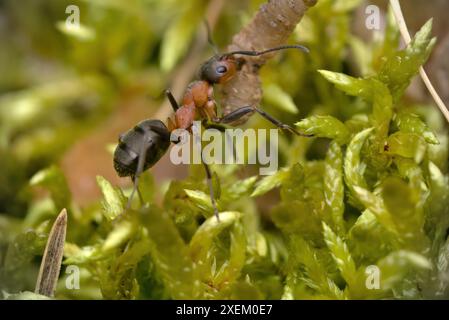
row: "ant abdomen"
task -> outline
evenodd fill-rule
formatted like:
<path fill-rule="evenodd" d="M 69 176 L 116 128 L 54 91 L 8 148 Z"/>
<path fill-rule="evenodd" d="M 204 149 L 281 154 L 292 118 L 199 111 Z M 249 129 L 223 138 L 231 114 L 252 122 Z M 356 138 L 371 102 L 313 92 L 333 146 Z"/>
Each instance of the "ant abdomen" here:
<path fill-rule="evenodd" d="M 146 170 L 153 166 L 166 152 L 170 144 L 170 133 L 164 123 L 159 120 L 144 120 L 137 125 L 132 129 L 121 135 L 119 139 L 119 143 L 114 153 L 114 167 L 120 177 L 124 177 L 129 176 L 133 177 L 138 172 L 139 158 L 144 159 L 142 171 Z M 144 154 L 144 158 L 139 156 Z"/>

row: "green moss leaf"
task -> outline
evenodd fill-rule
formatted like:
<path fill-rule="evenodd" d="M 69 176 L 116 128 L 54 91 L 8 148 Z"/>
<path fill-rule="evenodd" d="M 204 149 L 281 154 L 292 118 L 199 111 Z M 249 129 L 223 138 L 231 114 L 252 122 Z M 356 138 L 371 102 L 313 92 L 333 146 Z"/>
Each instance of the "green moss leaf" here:
<path fill-rule="evenodd" d="M 234 285 L 231 290 L 230 299 L 233 300 L 261 300 L 263 299 L 263 295 L 255 286 L 250 283 L 246 282 L 239 282 Z"/>
<path fill-rule="evenodd" d="M 103 194 L 104 200 L 102 201 L 103 209 L 103 213 L 107 219 L 112 221 L 124 212 L 125 207 L 126 199 L 122 191 L 118 188 L 114 188 L 106 179 L 101 176 L 97 176 L 97 182 Z"/>
<path fill-rule="evenodd" d="M 429 270 L 433 267 L 428 259 L 421 255 L 410 251 L 400 250 L 401 251 L 396 251 L 381 259 L 377 264 L 381 272 L 381 290 L 388 290 L 394 287 L 397 283 L 401 281 L 407 273 L 414 272 L 415 276 L 417 275 L 416 271 Z"/>
<path fill-rule="evenodd" d="M 418 115 L 406 112 L 400 112 L 394 117 L 394 121 L 395 125 L 399 128 L 399 130 L 405 133 L 413 133 L 419 135 L 423 137 L 427 143 L 432 144 L 440 144 L 436 136 L 420 118 Z"/>
<path fill-rule="evenodd" d="M 364 173 L 366 166 L 360 159 L 360 151 L 366 140 L 373 130 L 374 129 L 370 128 L 358 133 L 351 141 L 347 150 L 344 165 L 345 181 L 351 191 L 356 198 L 361 203 L 376 216 L 383 225 L 388 229 L 395 232 L 395 226 L 381 198 L 376 195 L 367 189 L 367 184 L 364 178 Z"/>
<path fill-rule="evenodd" d="M 206 212 L 208 217 L 212 215 L 213 213 L 213 208 L 211 200 L 210 195 L 207 194 L 201 191 L 194 190 L 184 189 L 187 195 L 194 203 L 197 206 L 202 210 Z"/>
<path fill-rule="evenodd" d="M 264 100 L 270 104 L 280 109 L 293 114 L 298 114 L 298 109 L 290 95 L 289 95 L 281 88 L 275 84 L 271 84 L 263 87 L 264 94 Z"/>
<path fill-rule="evenodd" d="M 346 183 L 350 188 L 359 187 L 365 187 L 366 183 L 363 176 L 366 167 L 361 161 L 360 156 L 360 152 L 364 143 L 373 130 L 374 129 L 370 128 L 362 131 L 357 134 L 351 141 L 346 152 L 344 163 L 344 170 Z"/>
<path fill-rule="evenodd" d="M 303 167 L 300 163 L 295 163 L 289 168 L 288 173 L 288 177 L 284 179 L 282 183 L 281 194 L 281 198 L 283 202 L 293 201 L 297 200 L 302 199 L 301 194 L 304 194 L 305 182 L 306 182 L 305 177 L 305 171 Z"/>
<path fill-rule="evenodd" d="M 333 224 L 339 235 L 344 234 L 345 228 L 345 222 L 343 216 L 345 208 L 344 205 L 344 194 L 343 171 L 343 155 L 340 147 L 336 142 L 332 142 L 326 155 L 324 175 L 324 193 L 327 206 L 331 213 Z"/>
<path fill-rule="evenodd" d="M 357 78 L 341 73 L 324 70 L 318 70 L 319 73 L 327 80 L 332 83 L 340 90 L 351 96 L 361 96 L 366 95 L 366 92 L 370 90 L 366 80 Z"/>
<path fill-rule="evenodd" d="M 238 220 L 242 215 L 238 212 L 223 212 L 219 214 L 220 221 L 218 221 L 215 216 L 213 216 L 206 220 L 198 229 L 191 240 L 189 245 L 190 255 L 194 261 L 206 260 L 207 252 L 214 238 L 222 231 L 230 226 Z"/>
<path fill-rule="evenodd" d="M 4 265 L 6 271 L 12 271 L 17 268 L 24 266 L 31 261 L 34 256 L 42 254 L 46 243 L 46 236 L 37 232 L 33 230 L 29 230 L 18 235 L 10 245 L 6 254 Z"/>
<path fill-rule="evenodd" d="M 295 200 L 297 201 L 292 201 L 278 205 L 272 212 L 272 219 L 276 226 L 282 230 L 285 234 L 301 234 L 303 238 L 311 241 L 317 243 L 321 242 L 321 224 L 320 217 L 312 209 L 311 204 L 303 201 Z"/>
<path fill-rule="evenodd" d="M 340 144 L 344 144 L 348 142 L 350 135 L 348 130 L 344 124 L 337 119 L 331 116 L 311 116 L 313 117 L 306 118 L 295 124 L 303 132 L 307 134 L 313 134 L 314 136 L 326 138 L 334 139 Z"/>
<path fill-rule="evenodd" d="M 372 120 L 374 123 L 379 134 L 379 138 L 382 139 L 388 132 L 388 126 L 392 116 L 392 108 L 393 104 L 391 95 L 387 86 L 380 81 L 372 77 L 364 79 L 351 77 L 345 74 L 323 70 L 319 70 L 320 74 L 326 78 L 330 82 L 334 84 L 339 89 L 349 95 L 360 97 L 372 103 Z"/>
<path fill-rule="evenodd" d="M 399 41 L 401 36 L 399 30 L 394 13 L 390 5 L 389 7 L 387 16 L 385 32 L 379 49 L 375 51 L 375 55 L 373 63 L 374 68 L 377 72 L 382 66 L 386 57 L 393 56 L 398 50 Z"/>
<path fill-rule="evenodd" d="M 445 240 L 447 241 L 441 247 L 439 251 L 435 271 L 434 270 L 435 278 L 435 282 L 431 283 L 430 282 L 431 288 L 429 289 L 433 291 L 435 297 L 447 297 L 449 293 L 449 277 L 447 276 L 449 273 L 449 240 Z"/>
<path fill-rule="evenodd" d="M 408 220 L 412 218 L 415 212 L 417 201 L 418 203 L 419 195 L 415 193 L 405 182 L 400 179 L 393 177 L 389 177 L 383 182 L 382 187 L 382 196 L 384 200 L 386 206 L 392 214 L 402 220 Z"/>
<path fill-rule="evenodd" d="M 24 279 L 28 278 L 30 274 L 37 274 L 32 263 L 34 258 L 43 254 L 48 235 L 32 230 L 28 230 L 17 235 L 7 248 L 5 255 L 2 262 L 2 269 L 0 273 L 0 282 L 3 286 L 3 288 L 11 288 L 13 292 L 17 292 L 20 290 L 26 290 L 21 285 Z M 29 281 L 29 286 L 35 286 L 36 278 L 34 278 Z"/>
<path fill-rule="evenodd" d="M 388 177 L 383 182 L 381 186 L 382 197 L 386 207 L 391 214 L 391 216 L 400 234 L 400 238 L 404 248 L 412 249 L 418 252 L 427 252 L 429 249 L 429 240 L 423 231 L 425 217 L 422 208 L 421 200 L 423 196 L 420 188 L 414 188 L 412 183 L 408 184 L 404 181 L 395 177 Z"/>
<path fill-rule="evenodd" d="M 403 93 L 410 83 L 412 77 L 416 75 L 419 69 L 425 62 L 428 58 L 437 39 L 431 38 L 432 24 L 432 20 L 429 20 L 415 36 L 405 49 L 398 52 L 394 52 L 391 56 L 388 56 L 381 68 L 378 77 L 379 80 L 386 84 L 392 93 L 395 101 L 397 101 L 403 94 Z"/>
<path fill-rule="evenodd" d="M 430 193 L 428 201 L 429 210 L 426 216 L 426 227 L 427 233 L 432 240 L 437 243 L 441 243 L 446 237 L 446 231 L 449 227 L 449 206 L 447 205 L 449 202 L 449 181 L 448 176 L 443 174 L 441 170 L 432 162 L 429 162 L 428 168 L 429 176 Z M 433 251 L 436 255 L 437 246 L 433 246 Z"/>
<path fill-rule="evenodd" d="M 79 247 L 75 244 L 66 242 L 64 248 L 64 254 L 65 260 L 62 262 L 67 265 L 73 264 L 77 265 L 81 265 L 96 261 L 97 260 L 102 258 L 100 246 L 87 246 Z"/>
<path fill-rule="evenodd" d="M 136 277 L 136 269 L 139 262 L 151 251 L 151 245 L 147 238 L 139 241 L 129 243 L 127 248 L 122 254 L 110 253 L 108 257 L 113 256 L 115 257 L 102 266 L 110 272 L 100 271 L 99 276 L 102 294 L 106 299 L 136 299 L 139 294 L 139 286 Z"/>
<path fill-rule="evenodd" d="M 295 295 L 304 294 L 304 289 L 301 288 L 300 283 L 302 283 L 307 287 L 315 291 L 315 294 L 318 298 L 323 297 L 334 299 L 346 299 L 345 293 L 338 287 L 334 281 L 330 278 L 324 262 L 320 257 L 321 256 L 317 250 L 309 245 L 305 240 L 298 236 L 292 236 L 290 243 L 290 250 L 293 254 L 289 259 L 289 266 L 293 268 L 297 268 L 299 267 L 305 271 L 298 273 L 292 272 L 290 275 L 293 282 L 290 289 L 292 294 L 294 295 L 293 298 L 301 298 Z M 300 286 L 299 290 L 295 288 L 295 284 Z"/>
<path fill-rule="evenodd" d="M 57 210 L 62 210 L 62 208 L 69 208 L 71 200 L 71 194 L 65 177 L 61 169 L 55 166 L 51 166 L 38 172 L 32 177 L 30 181 L 30 185 L 35 186 L 40 186 L 46 188 L 50 193 L 53 201 Z"/>
<path fill-rule="evenodd" d="M 108 235 L 101 249 L 104 252 L 106 252 L 116 248 L 123 244 L 128 240 L 129 240 L 135 231 L 134 224 L 128 221 L 122 221 L 116 224 L 113 229 Z"/>
<path fill-rule="evenodd" d="M 288 168 L 284 168 L 279 170 L 275 173 L 271 175 L 265 177 L 257 183 L 256 189 L 252 192 L 251 197 L 254 197 L 262 195 L 271 190 L 275 188 L 280 186 L 284 180 L 288 177 Z"/>
<path fill-rule="evenodd" d="M 348 233 L 349 246 L 355 259 L 361 263 L 369 265 L 391 252 L 393 248 L 395 238 L 393 234 L 380 224 L 378 220 L 374 214 L 368 210 L 365 210 L 357 219 L 351 228 Z"/>
<path fill-rule="evenodd" d="M 33 292 L 28 291 L 24 291 L 17 294 L 9 294 L 5 292 L 3 292 L 5 300 L 50 300 L 52 299 L 44 295 L 37 294 Z"/>
<path fill-rule="evenodd" d="M 414 159 L 416 163 L 420 163 L 422 161 L 426 151 L 426 144 L 424 140 L 420 135 L 412 133 L 396 132 L 389 136 L 386 142 L 387 148 L 386 153 L 398 155 L 402 157 L 407 158 Z"/>
<path fill-rule="evenodd" d="M 202 295 L 195 269 L 190 258 L 188 249 L 174 224 L 165 213 L 153 206 L 149 208 L 145 208 L 141 213 L 142 224 L 145 228 L 145 232 L 150 243 L 150 254 L 155 271 L 158 275 L 159 279 L 164 285 L 171 298 L 176 299 L 197 299 Z M 210 219 L 217 219 L 214 216 Z"/>
<path fill-rule="evenodd" d="M 323 222 L 323 231 L 324 239 L 341 274 L 350 287 L 355 281 L 355 276 L 357 271 L 355 263 L 349 251 L 347 246 L 342 239 L 335 234 L 330 227 Z"/>
<path fill-rule="evenodd" d="M 60 31 L 66 35 L 74 38 L 80 41 L 90 41 L 94 40 L 96 36 L 95 31 L 95 30 L 84 25 L 80 24 L 75 28 L 73 27 L 67 27 L 67 23 L 64 21 L 58 21 L 56 24 L 56 28 Z"/>
<path fill-rule="evenodd" d="M 230 231 L 230 239 L 229 256 L 218 271 L 213 273 L 213 285 L 217 287 L 227 286 L 235 281 L 239 278 L 241 270 L 245 264 L 246 260 L 246 236 L 243 227 L 241 223 L 237 222 L 232 227 Z"/>
<path fill-rule="evenodd" d="M 257 176 L 253 176 L 242 180 L 239 180 L 229 186 L 223 190 L 222 191 L 222 199 L 227 202 L 239 200 L 240 199 L 244 196 L 249 194 L 256 182 L 258 177 Z"/>

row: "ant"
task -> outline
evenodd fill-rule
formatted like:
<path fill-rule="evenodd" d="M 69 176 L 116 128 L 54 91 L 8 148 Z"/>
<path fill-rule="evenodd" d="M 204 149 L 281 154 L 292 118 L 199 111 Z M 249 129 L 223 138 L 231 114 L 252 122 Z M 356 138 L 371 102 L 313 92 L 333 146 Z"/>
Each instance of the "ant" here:
<path fill-rule="evenodd" d="M 217 116 L 217 106 L 213 96 L 213 85 L 222 84 L 232 79 L 246 61 L 242 58 L 235 58 L 239 55 L 258 56 L 277 51 L 288 49 L 299 49 L 308 53 L 308 49 L 300 45 L 284 45 L 261 51 L 234 51 L 221 54 L 217 53 L 201 65 L 199 76 L 200 80 L 190 83 L 184 95 L 181 106 L 179 105 L 170 90 L 166 90 L 165 93 L 174 111 L 174 118 L 168 118 L 166 126 L 162 121 L 151 119 L 144 120 L 128 131 L 120 135 L 118 145 L 114 153 L 114 168 L 120 177 L 131 177 L 134 186 L 128 201 L 127 210 L 130 205 L 136 189 L 142 202 L 142 198 L 138 189 L 138 181 L 141 174 L 158 162 L 168 149 L 171 142 L 171 133 L 177 129 L 191 130 L 194 120 L 200 119 L 205 123 L 211 123 L 211 127 L 216 128 L 223 124 L 232 124 L 246 115 L 250 115 L 256 112 L 281 129 L 289 131 L 297 135 L 310 136 L 299 132 L 292 127 L 279 121 L 256 106 L 243 106 L 221 117 Z M 212 174 L 208 165 L 203 160 L 211 201 L 215 216 L 219 222 L 219 217 L 212 184 Z M 173 142 L 178 144 L 179 140 Z"/>

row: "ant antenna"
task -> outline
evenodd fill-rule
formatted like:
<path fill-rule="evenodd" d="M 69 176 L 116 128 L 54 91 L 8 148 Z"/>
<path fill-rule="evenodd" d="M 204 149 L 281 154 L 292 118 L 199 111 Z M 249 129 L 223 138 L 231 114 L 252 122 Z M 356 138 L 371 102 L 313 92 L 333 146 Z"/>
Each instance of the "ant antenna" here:
<path fill-rule="evenodd" d="M 215 54 L 218 54 L 219 52 L 217 47 L 213 40 L 210 26 L 207 20 L 208 19 L 204 19 L 204 23 L 206 28 L 207 34 L 207 38 L 208 42 L 211 46 L 212 47 Z"/>
<path fill-rule="evenodd" d="M 307 53 L 309 53 L 309 49 L 301 45 L 282 45 L 284 46 L 280 46 L 261 51 L 248 51 L 244 50 L 240 51 L 234 51 L 227 53 L 224 54 L 224 56 L 229 55 L 236 55 L 236 54 L 252 56 L 258 56 L 272 52 L 281 50 L 290 49 L 299 49 Z"/>

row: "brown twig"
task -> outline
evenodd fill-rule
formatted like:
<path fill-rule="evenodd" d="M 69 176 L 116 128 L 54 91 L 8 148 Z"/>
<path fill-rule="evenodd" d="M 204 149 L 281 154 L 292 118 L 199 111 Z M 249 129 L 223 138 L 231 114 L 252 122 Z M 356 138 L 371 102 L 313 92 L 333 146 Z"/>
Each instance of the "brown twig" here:
<path fill-rule="evenodd" d="M 35 290 L 35 293 L 51 297 L 53 298 L 56 287 L 60 271 L 66 234 L 67 220 L 67 213 L 66 209 L 63 209 L 58 216 L 55 221 L 50 232 L 42 260 L 38 277 Z"/>
<path fill-rule="evenodd" d="M 316 4 L 318 0 L 272 0 L 262 5 L 249 24 L 233 37 L 232 44 L 228 47 L 228 51 L 241 50 L 262 50 L 281 45 L 285 43 L 307 10 Z M 273 55 L 266 55 L 257 57 L 245 57 L 246 62 L 236 77 L 222 87 L 223 97 L 222 104 L 224 115 L 238 107 L 248 105 L 255 106 L 259 104 L 262 97 L 262 91 L 259 76 L 259 68 Z"/>

